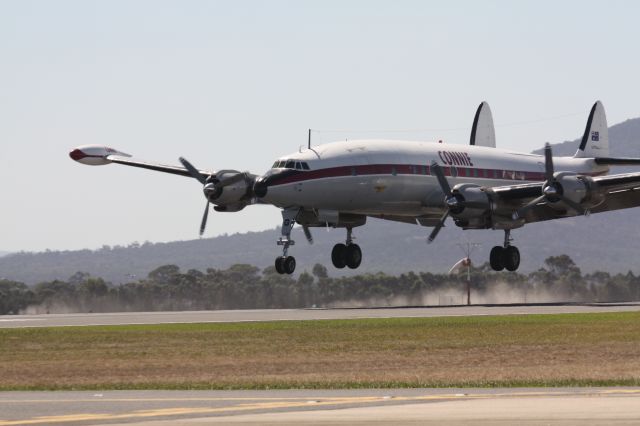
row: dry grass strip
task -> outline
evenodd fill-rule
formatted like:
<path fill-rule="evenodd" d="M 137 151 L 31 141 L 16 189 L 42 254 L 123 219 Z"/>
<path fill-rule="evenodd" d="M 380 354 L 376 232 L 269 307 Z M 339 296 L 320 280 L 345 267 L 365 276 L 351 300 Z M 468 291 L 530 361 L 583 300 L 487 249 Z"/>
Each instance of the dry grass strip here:
<path fill-rule="evenodd" d="M 190 389 L 295 388 L 465 386 L 640 385 L 640 312 L 623 313 L 436 318 L 420 318 L 232 323 L 0 329 L 0 389 L 115 389 L 138 388 Z"/>

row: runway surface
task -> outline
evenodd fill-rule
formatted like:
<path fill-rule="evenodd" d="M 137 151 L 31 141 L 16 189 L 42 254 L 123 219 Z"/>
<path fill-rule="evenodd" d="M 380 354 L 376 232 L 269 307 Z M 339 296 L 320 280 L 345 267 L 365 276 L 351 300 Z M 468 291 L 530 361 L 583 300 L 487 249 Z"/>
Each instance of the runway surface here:
<path fill-rule="evenodd" d="M 640 311 L 640 301 L 630 303 L 606 304 L 547 304 L 525 305 L 481 305 L 446 307 L 368 308 L 338 309 L 279 309 L 200 311 L 164 312 L 104 313 L 49 314 L 35 315 L 8 315 L 0 316 L 0 328 L 70 326 L 143 324 L 190 323 L 263 321 L 298 320 L 352 319 L 363 318 L 393 318 L 495 315 L 583 313 L 633 311 Z"/>
<path fill-rule="evenodd" d="M 214 424 L 255 425 L 306 424 L 321 425 L 374 424 L 378 425 L 419 424 L 426 425 L 445 424 L 460 425 L 464 424 L 485 425 L 509 424 L 594 425 L 598 424 L 633 425 L 640 424 L 640 388 L 557 388 L 553 389 L 433 389 L 351 390 L 217 391 L 120 391 L 98 392 L 0 392 L 0 426 L 29 425 L 125 425 L 152 426 Z"/>

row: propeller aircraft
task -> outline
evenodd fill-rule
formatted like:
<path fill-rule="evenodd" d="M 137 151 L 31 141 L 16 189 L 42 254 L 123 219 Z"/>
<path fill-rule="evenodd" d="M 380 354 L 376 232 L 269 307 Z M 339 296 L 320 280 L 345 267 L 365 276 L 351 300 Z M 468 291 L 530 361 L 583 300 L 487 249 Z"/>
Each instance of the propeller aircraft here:
<path fill-rule="evenodd" d="M 364 225 L 369 217 L 434 228 L 426 240 L 433 243 L 449 217 L 460 228 L 503 230 L 503 243 L 492 248 L 489 258 L 492 269 L 516 271 L 520 263 L 520 251 L 512 244 L 511 231 L 530 223 L 640 206 L 640 173 L 608 174 L 610 165 L 640 165 L 640 158 L 610 158 L 607 121 L 602 103 L 598 101 L 592 106 L 579 148 L 573 157 L 553 157 L 551 145 L 546 144 L 543 156 L 500 149 L 496 147 L 492 115 L 487 102 L 480 103 L 474 119 L 469 145 L 393 140 L 350 140 L 317 145 L 278 158 L 264 175 L 234 170 L 210 171 L 199 169 L 181 156 L 179 166 L 142 161 L 109 147 L 86 145 L 75 148 L 69 154 L 74 161 L 89 165 L 120 164 L 193 178 L 202 186 L 206 204 L 200 227 L 200 236 L 204 234 L 211 203 L 216 212 L 236 212 L 255 204 L 270 204 L 282 210 L 281 235 L 277 242 L 283 249 L 275 261 L 275 269 L 282 274 L 295 272 L 296 260 L 288 252 L 295 243 L 290 236 L 294 225 L 300 225 L 308 242 L 313 243 L 310 228 L 327 226 L 346 229 L 346 242 L 336 244 L 330 255 L 335 268 L 358 268 L 362 260 L 362 250 L 354 241 L 353 228 Z"/>

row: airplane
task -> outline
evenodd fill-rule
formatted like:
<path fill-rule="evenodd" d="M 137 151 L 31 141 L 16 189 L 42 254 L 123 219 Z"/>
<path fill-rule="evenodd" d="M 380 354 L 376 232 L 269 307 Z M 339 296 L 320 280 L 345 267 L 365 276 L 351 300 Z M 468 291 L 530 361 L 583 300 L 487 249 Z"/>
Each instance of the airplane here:
<path fill-rule="evenodd" d="M 293 274 L 297 261 L 288 252 L 295 243 L 291 236 L 294 225 L 299 223 L 308 242 L 313 243 L 311 227 L 346 228 L 346 240 L 333 246 L 330 259 L 336 268 L 358 268 L 362 260 L 362 250 L 354 241 L 353 228 L 364 225 L 368 217 L 434 227 L 426 241 L 433 242 L 449 217 L 462 229 L 491 229 L 504 231 L 503 243 L 491 249 L 489 259 L 493 271 L 516 271 L 520 263 L 520 251 L 512 242 L 511 231 L 530 223 L 640 206 L 640 173 L 608 174 L 610 165 L 640 165 L 640 158 L 610 158 L 607 121 L 603 105 L 598 100 L 591 109 L 579 148 L 573 157 L 554 157 L 550 145 L 546 144 L 543 155 L 509 151 L 497 148 L 492 115 L 487 102 L 480 103 L 474 118 L 469 145 L 397 140 L 350 140 L 311 146 L 310 137 L 308 147 L 278 158 L 267 172 L 261 175 L 227 169 L 212 171 L 198 169 L 180 156 L 181 166 L 166 165 L 134 159 L 130 155 L 108 147 L 96 145 L 79 146 L 68 153 L 73 160 L 88 165 L 120 164 L 193 178 L 202 185 L 206 204 L 200 227 L 200 235 L 204 234 L 211 203 L 216 212 L 236 212 L 255 204 L 270 204 L 282 210 L 281 235 L 276 244 L 282 247 L 282 254 L 276 257 L 275 268 L 279 274 Z"/>

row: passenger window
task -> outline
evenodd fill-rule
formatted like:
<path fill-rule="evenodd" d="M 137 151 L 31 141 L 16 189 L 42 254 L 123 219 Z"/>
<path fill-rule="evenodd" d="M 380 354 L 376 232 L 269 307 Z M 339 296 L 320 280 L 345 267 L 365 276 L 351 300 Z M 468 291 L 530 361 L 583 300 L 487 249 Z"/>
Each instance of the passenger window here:
<path fill-rule="evenodd" d="M 456 167 L 452 166 L 450 168 L 452 178 L 453 177 L 457 177 L 458 175 L 458 171 Z"/>
<path fill-rule="evenodd" d="M 302 168 L 305 170 L 309 170 L 310 169 L 307 163 L 305 162 L 300 163 L 302 164 Z"/>
<path fill-rule="evenodd" d="M 293 169 L 295 168 L 295 164 L 294 161 L 288 160 L 287 162 L 286 160 L 285 168 L 289 169 Z"/>

